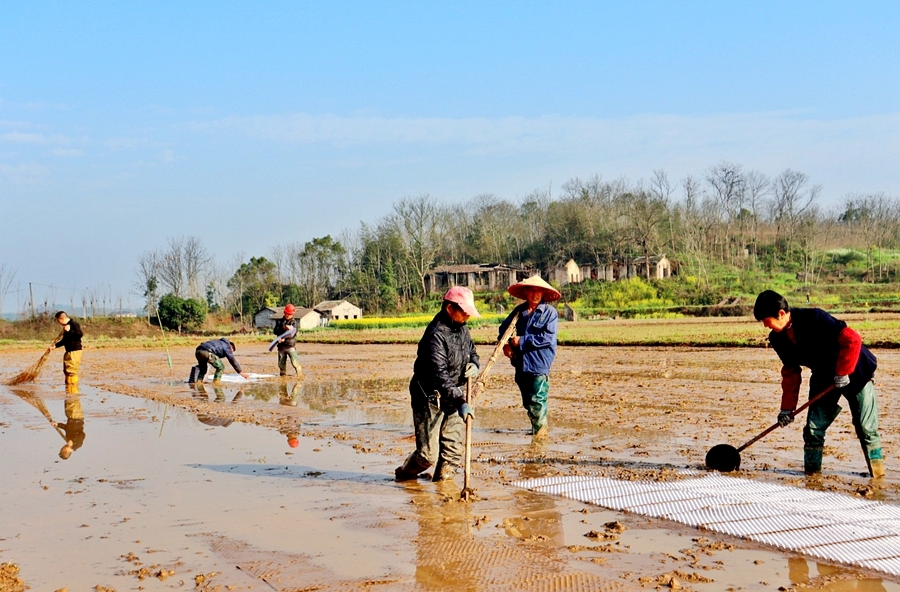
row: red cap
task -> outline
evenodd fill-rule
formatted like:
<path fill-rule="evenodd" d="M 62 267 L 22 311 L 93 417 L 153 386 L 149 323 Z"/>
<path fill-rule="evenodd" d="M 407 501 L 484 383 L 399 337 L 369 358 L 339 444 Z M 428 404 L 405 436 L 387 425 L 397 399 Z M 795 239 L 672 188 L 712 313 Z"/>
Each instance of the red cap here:
<path fill-rule="evenodd" d="M 297 448 L 299 445 L 299 440 L 296 438 L 289 438 L 288 441 L 288 445 L 292 448 Z"/>
<path fill-rule="evenodd" d="M 288 303 L 284 308 L 284 313 L 285 315 L 294 314 L 296 310 L 296 307 L 292 304 Z"/>

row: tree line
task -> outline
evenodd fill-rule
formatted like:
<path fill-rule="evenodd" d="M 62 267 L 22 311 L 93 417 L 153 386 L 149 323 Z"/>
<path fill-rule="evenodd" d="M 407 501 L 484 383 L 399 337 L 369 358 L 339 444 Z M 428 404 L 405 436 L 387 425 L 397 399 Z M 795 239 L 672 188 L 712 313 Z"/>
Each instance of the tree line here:
<path fill-rule="evenodd" d="M 593 266 L 630 261 L 662 253 L 677 262 L 679 273 L 705 285 L 719 269 L 797 272 L 812 282 L 819 281 L 827 253 L 841 247 L 865 252 L 865 281 L 887 281 L 894 274 L 877 252 L 900 246 L 900 199 L 881 193 L 849 194 L 829 207 L 821 205 L 821 187 L 812 183 L 806 174 L 788 169 L 773 177 L 723 161 L 700 174 L 674 181 L 659 169 L 647 180 L 605 179 L 601 176 L 569 179 L 554 195 L 550 188 L 538 189 L 515 201 L 484 193 L 462 203 L 444 203 L 427 194 L 399 199 L 382 219 L 343 231 L 339 237 L 324 236 L 305 242 L 276 245 L 267 256 L 237 255 L 228 263 L 216 261 L 196 237 L 172 238 L 165 247 L 141 254 L 136 268 L 138 292 L 146 299 L 147 314 L 154 317 L 161 297 L 168 294 L 246 318 L 261 308 L 288 302 L 310 307 L 327 298 L 349 298 L 370 314 L 418 308 L 426 297 L 425 275 L 438 264 L 503 263 L 545 271 L 570 259 Z"/>

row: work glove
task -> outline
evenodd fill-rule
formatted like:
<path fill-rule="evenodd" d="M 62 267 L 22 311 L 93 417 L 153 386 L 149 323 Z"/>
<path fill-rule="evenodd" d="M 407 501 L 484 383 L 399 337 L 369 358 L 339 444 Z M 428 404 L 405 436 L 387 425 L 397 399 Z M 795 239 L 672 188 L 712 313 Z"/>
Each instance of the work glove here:
<path fill-rule="evenodd" d="M 792 423 L 794 419 L 793 415 L 793 411 L 789 410 L 781 410 L 777 417 L 777 421 L 780 426 L 784 427 Z"/>
<path fill-rule="evenodd" d="M 834 383 L 837 388 L 842 388 L 850 384 L 850 380 L 849 376 L 845 375 L 834 375 Z"/>
<path fill-rule="evenodd" d="M 467 364 L 464 375 L 467 378 L 475 378 L 478 376 L 479 368 L 477 364 L 471 362 Z"/>
<path fill-rule="evenodd" d="M 472 407 L 467 403 L 463 403 L 458 407 L 458 412 L 461 418 L 465 421 L 467 421 L 468 417 L 472 417 L 474 420 L 474 412 Z"/>

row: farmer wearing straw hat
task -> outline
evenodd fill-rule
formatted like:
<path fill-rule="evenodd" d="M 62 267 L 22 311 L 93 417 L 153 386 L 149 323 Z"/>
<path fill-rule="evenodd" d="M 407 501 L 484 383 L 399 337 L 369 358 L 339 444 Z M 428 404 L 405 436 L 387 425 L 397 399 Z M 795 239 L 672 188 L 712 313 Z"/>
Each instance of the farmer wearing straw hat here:
<path fill-rule="evenodd" d="M 550 303 L 558 300 L 562 294 L 536 275 L 509 287 L 508 291 L 512 296 L 526 301 L 515 308 L 499 327 L 499 336 L 503 335 L 515 315 L 519 314 L 516 324 L 516 334 L 504 347 L 504 354 L 510 358 L 515 370 L 515 381 L 520 390 L 523 404 L 531 421 L 533 440 L 538 441 L 545 440 L 548 434 L 547 409 L 547 398 L 549 390 L 549 371 L 556 354 L 557 340 L 558 312 Z"/>
<path fill-rule="evenodd" d="M 283 316 L 275 321 L 273 332 L 276 336 L 281 336 L 293 329 L 293 334 L 290 334 L 278 340 L 278 365 L 280 376 L 286 376 L 286 370 L 288 357 L 298 377 L 302 372 L 301 368 L 296 350 L 296 337 L 297 325 L 294 316 L 297 309 L 293 304 L 289 303 L 284 307 Z"/>
<path fill-rule="evenodd" d="M 78 375 L 82 356 L 82 342 L 83 332 L 79 323 L 68 317 L 67 313 L 63 311 L 58 311 L 55 316 L 56 321 L 63 327 L 62 339 L 49 347 L 48 351 L 54 348 L 65 347 L 65 353 L 63 359 L 63 367 L 66 385 L 73 385 L 77 384 L 79 379 Z"/>
<path fill-rule="evenodd" d="M 413 376 L 409 386 L 416 443 L 416 449 L 395 472 L 396 480 L 415 479 L 431 466 L 436 464 L 433 476 L 434 481 L 450 480 L 461 464 L 466 417 L 474 415 L 461 387 L 467 379 L 478 376 L 479 358 L 465 321 L 472 317 L 481 317 L 474 304 L 474 296 L 468 288 L 458 286 L 452 288 L 445 294 L 441 310 L 427 327 L 419 343 Z"/>

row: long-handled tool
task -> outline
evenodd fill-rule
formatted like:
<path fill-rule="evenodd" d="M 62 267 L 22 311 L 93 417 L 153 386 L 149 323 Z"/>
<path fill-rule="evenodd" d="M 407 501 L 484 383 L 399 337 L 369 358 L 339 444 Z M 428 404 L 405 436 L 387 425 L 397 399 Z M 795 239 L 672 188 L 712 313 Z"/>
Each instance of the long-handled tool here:
<path fill-rule="evenodd" d="M 471 405 L 475 399 L 484 389 L 484 380 L 496 362 L 508 341 L 515 332 L 518 318 L 518 312 L 512 319 L 506 330 L 499 340 L 487 362 L 473 383 L 472 379 L 467 380 L 466 393 L 466 401 Z M 461 492 L 461 499 L 467 501 L 475 493 L 470 487 L 471 443 L 472 423 L 472 416 L 466 418 L 465 460 L 464 465 L 464 486 Z"/>
<path fill-rule="evenodd" d="M 469 487 L 471 466 L 471 452 L 472 446 L 471 441 L 473 416 L 467 416 L 465 423 L 466 427 L 465 436 L 464 467 L 464 485 L 460 495 L 464 501 L 468 501 L 474 495 L 474 491 Z M 473 381 L 469 377 L 466 384 L 466 402 L 470 403 L 472 399 L 472 394 L 473 390 L 472 385 Z"/>
<path fill-rule="evenodd" d="M 732 446 L 727 444 L 719 444 L 711 448 L 706 455 L 706 466 L 710 469 L 725 472 L 729 472 L 739 469 L 741 460 L 740 453 L 747 448 L 780 426 L 781 425 L 777 422 L 738 448 Z M 832 385 L 810 399 L 791 413 L 792 418 L 820 399 L 834 390 L 836 386 Z"/>

